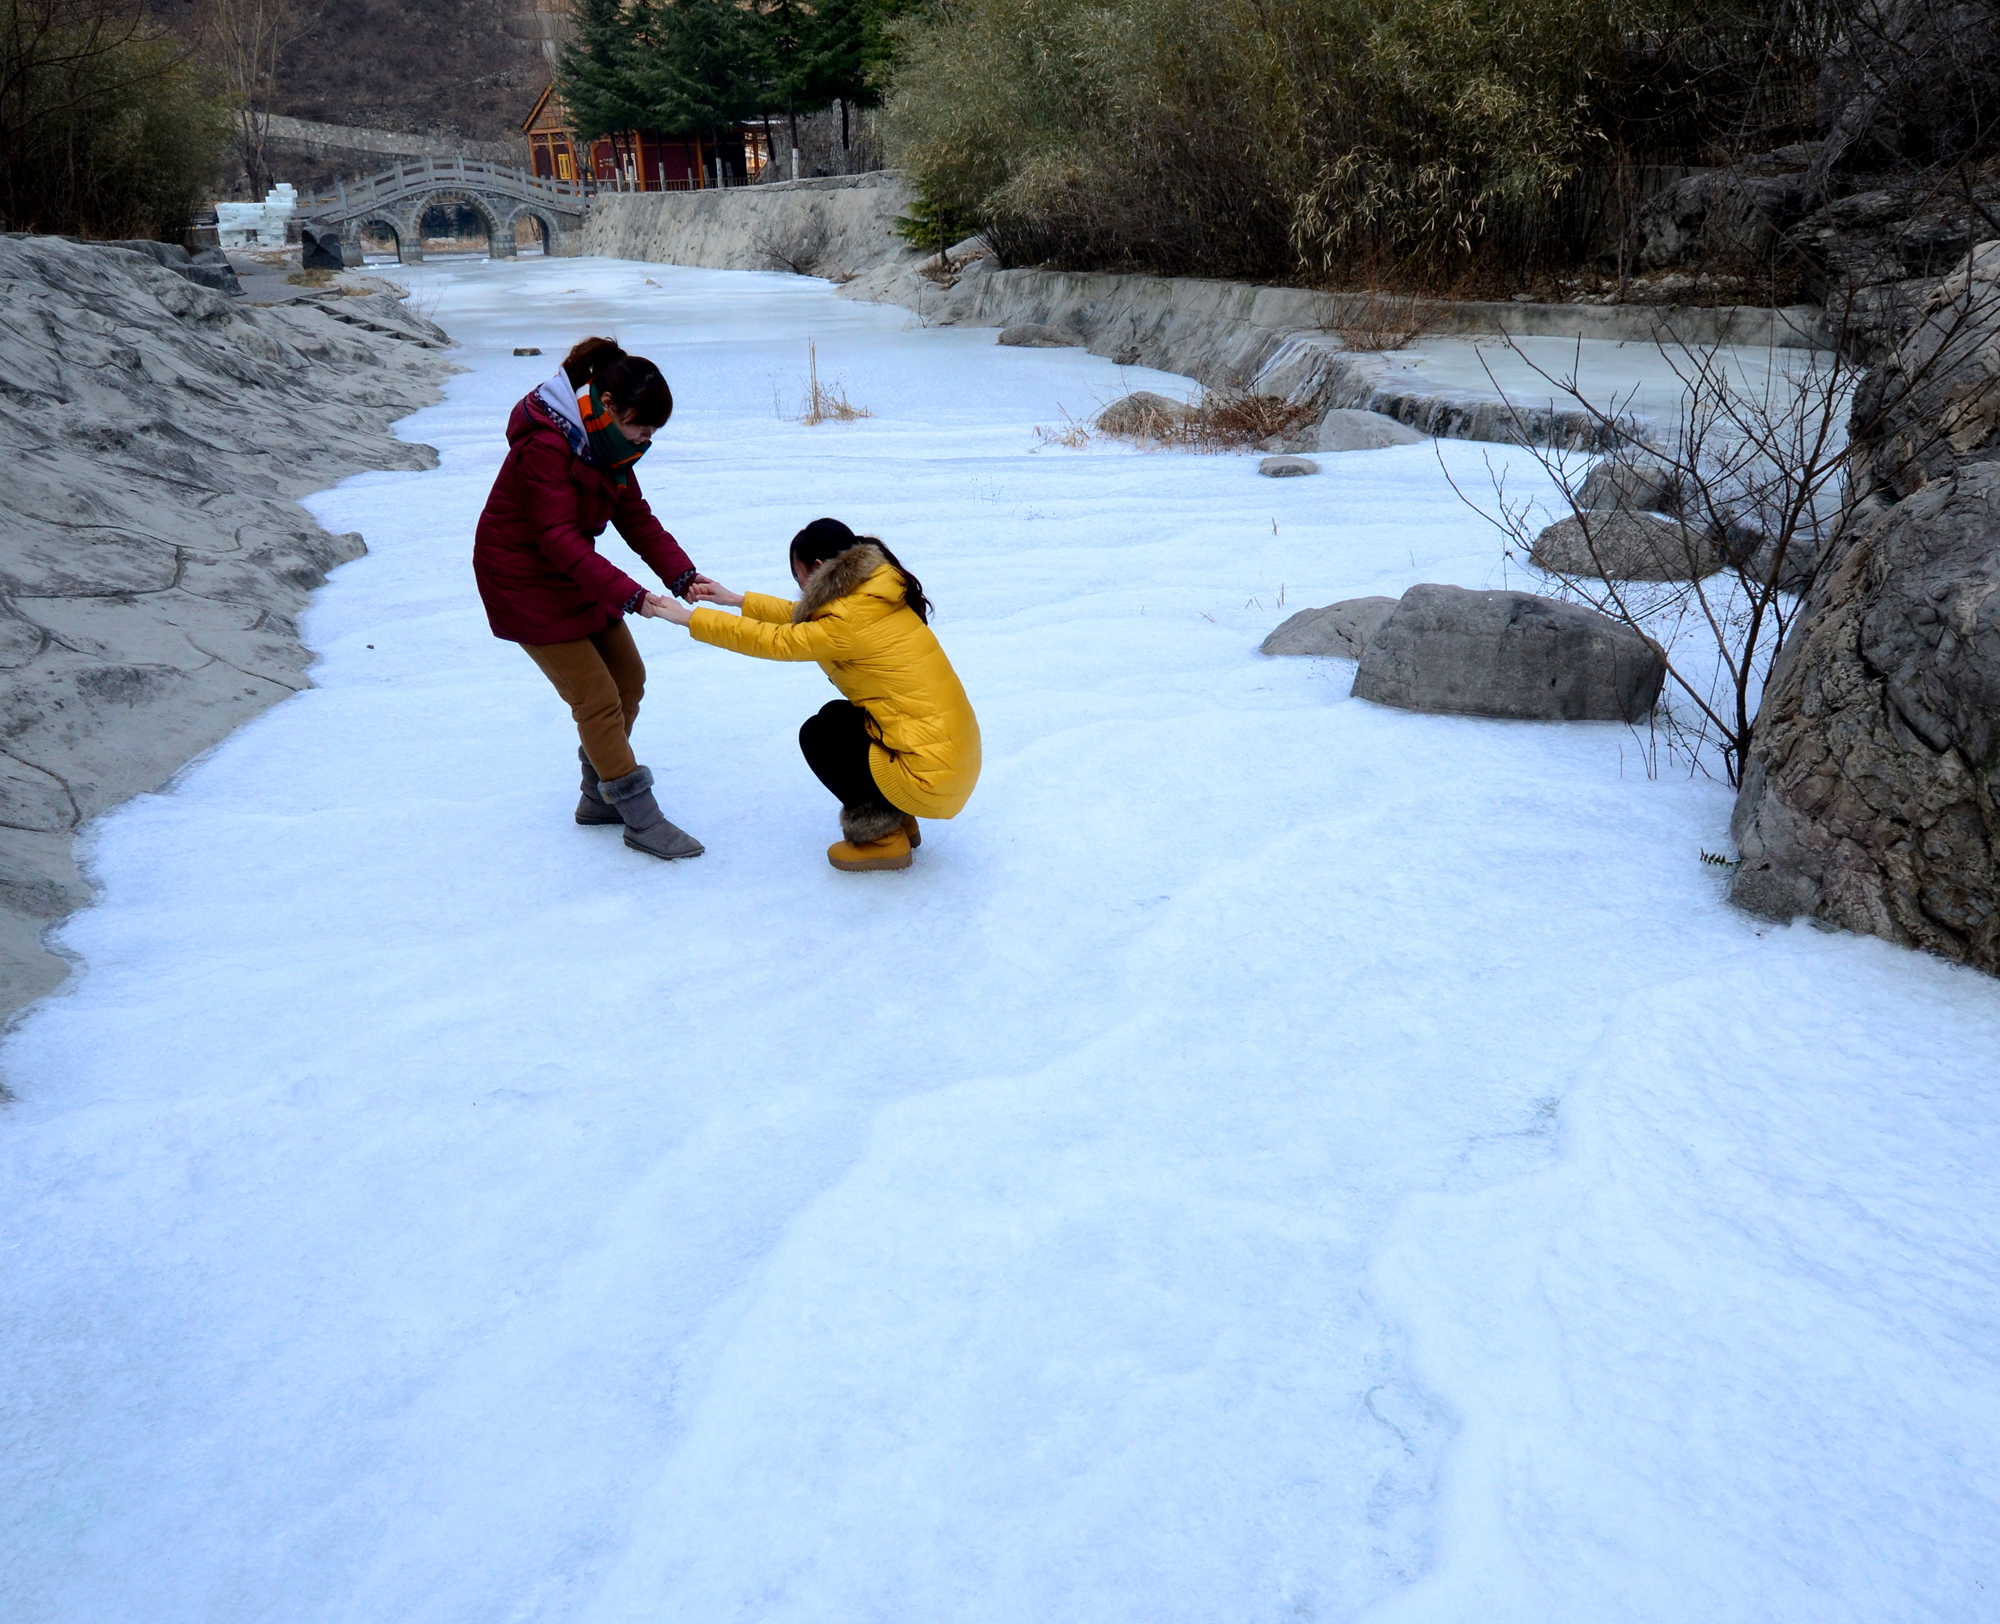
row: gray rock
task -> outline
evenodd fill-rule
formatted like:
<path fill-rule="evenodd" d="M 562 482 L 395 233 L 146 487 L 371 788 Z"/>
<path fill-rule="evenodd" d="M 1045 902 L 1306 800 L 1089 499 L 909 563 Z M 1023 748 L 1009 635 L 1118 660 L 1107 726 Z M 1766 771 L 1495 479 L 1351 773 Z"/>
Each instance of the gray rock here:
<path fill-rule="evenodd" d="M 1360 659 L 1370 640 L 1394 611 L 1398 600 L 1386 597 L 1364 597 L 1298 612 L 1268 635 L 1259 649 L 1263 654 L 1277 656 L 1313 656 Z"/>
<path fill-rule="evenodd" d="M 244 292 L 233 268 L 228 265 L 192 264 L 180 269 L 178 273 L 194 284 L 225 295 L 236 296 Z"/>
<path fill-rule="evenodd" d="M 1638 633 L 1586 607 L 1513 591 L 1475 591 L 1426 583 L 1410 588 L 1364 650 L 1352 690 L 1356 697 L 1411 710 L 1517 719 L 1642 721 L 1653 710 L 1664 680 L 1665 662 L 1658 647 Z"/>
<path fill-rule="evenodd" d="M 2000 239 L 1980 245 L 1931 295 L 1919 325 L 1858 387 L 1850 425 L 1858 447 L 1850 475 L 1850 488 L 1864 495 L 1878 490 L 1899 501 L 1933 480 L 1948 477 L 1966 462 L 2000 458 Z"/>
<path fill-rule="evenodd" d="M 1727 562 L 1721 545 L 1700 531 L 1657 514 L 1612 511 L 1572 515 L 1541 531 L 1529 555 L 1536 566 L 1559 576 L 1646 581 L 1690 581 L 1715 573 Z"/>
<path fill-rule="evenodd" d="M 1325 453 L 1380 449 L 1423 442 L 1429 437 L 1384 414 L 1356 408 L 1340 408 L 1329 411 L 1317 426 L 1312 449 Z"/>
<path fill-rule="evenodd" d="M 241 294 L 242 289 L 227 256 L 220 250 L 205 251 L 196 257 L 181 245 L 140 239 L 99 244 L 95 246 L 120 249 L 136 253 L 200 286 L 231 295 Z"/>
<path fill-rule="evenodd" d="M 1003 328 L 999 334 L 997 342 L 1005 346 L 1042 348 L 1053 347 L 1081 347 L 1081 339 L 1041 324 L 1023 323 Z"/>
<path fill-rule="evenodd" d="M 1258 471 L 1263 476 L 1277 478 L 1298 477 L 1318 474 L 1322 471 L 1320 465 L 1310 458 L 1296 455 L 1274 455 L 1265 457 L 1260 462 Z"/>
<path fill-rule="evenodd" d="M 1137 391 L 1113 401 L 1102 410 L 1095 421 L 1097 431 L 1114 436 L 1141 438 L 1177 427 L 1187 416 L 1187 406 L 1152 391 Z"/>
<path fill-rule="evenodd" d="M 192 262 L 192 257 L 187 249 L 177 244 L 141 239 L 132 239 L 105 243 L 101 246 L 124 249 L 145 255 L 164 268 L 178 271 Z"/>
<path fill-rule="evenodd" d="M 1966 465 L 1848 532 L 1836 564 L 1814 590 L 1771 679 L 1756 726 L 1732 825 L 1743 857 L 1732 884 L 1732 899 L 1753 912 L 1780 919 L 1804 915 L 1922 948 L 2000 975 L 2000 460 Z"/>
<path fill-rule="evenodd" d="M 293 499 L 365 468 L 434 466 L 431 450 L 394 440 L 389 424 L 436 397 L 446 362 L 422 343 L 356 329 L 307 301 L 264 309 L 225 299 L 165 267 L 159 256 L 46 238 L 0 237 L 0 373 L 37 382 L 33 410 L 0 410 L 0 729 L 0 1016 L 53 988 L 65 971 L 38 943 L 40 930 L 89 898 L 70 853 L 81 823 L 162 781 L 251 716 L 306 685 L 309 660 L 295 621 L 326 572 L 366 551 L 359 535 L 329 535 Z"/>
<path fill-rule="evenodd" d="M 1679 516 L 1683 510 L 1680 472 L 1652 458 L 1600 458 L 1587 472 L 1576 498 L 1576 507 L 1587 512 L 1635 511 Z"/>
<path fill-rule="evenodd" d="M 1731 892 L 1741 906 L 1776 919 L 1803 915 L 1928 950 L 2000 975 L 2000 503 L 2000 242 L 1982 245 L 1941 281 L 1919 322 L 1857 389 L 1852 426 L 1855 447 L 1847 508 L 1764 692 L 1732 824 L 1743 856 Z"/>
<path fill-rule="evenodd" d="M 301 256 L 302 268 L 306 270 L 324 269 L 338 271 L 364 262 L 359 243 L 344 243 L 338 227 L 306 223 L 300 227 Z"/>
<path fill-rule="evenodd" d="M 1820 195 L 1796 154 L 1760 154 L 1733 166 L 1697 171 L 1669 185 L 1641 206 L 1635 228 L 1635 246 L 1640 265 L 1653 270 L 1688 264 L 1752 267 L 1767 264 Z"/>

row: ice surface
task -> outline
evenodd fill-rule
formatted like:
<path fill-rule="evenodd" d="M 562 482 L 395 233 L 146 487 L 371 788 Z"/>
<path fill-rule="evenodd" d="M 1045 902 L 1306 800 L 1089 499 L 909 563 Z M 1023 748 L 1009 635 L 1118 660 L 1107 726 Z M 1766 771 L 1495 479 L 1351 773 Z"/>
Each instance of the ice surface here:
<path fill-rule="evenodd" d="M 1039 449 L 1032 430 L 1164 377 L 932 329 L 802 280 L 571 260 L 411 270 L 472 368 L 404 431 L 441 448 L 436 472 L 359 477 L 311 504 L 373 552 L 335 575 L 310 616 L 318 684 L 95 832 L 102 902 L 63 933 L 84 969 L 0 1051 L 17 1102 L 0 1114 L 5 1413 L 0 1419 L 0 1618 L 27 1621 L 687 1621 L 1575 1621 L 1991 1618 L 2000 1568 L 1994 1221 L 2000 986 L 1878 942 L 1761 925 L 1730 910 L 1698 850 L 1726 842 L 1727 791 L 1645 771 L 1628 729 L 1409 716 L 1348 699 L 1349 664 L 1259 657 L 1259 638 L 1295 608 L 1437 580 L 1498 585 L 1501 551 L 1421 446 L 1336 458 L 1316 480 L 1261 481 L 1254 458 Z M 733 586 L 782 589 L 784 539 L 823 511 L 883 535 L 922 576 L 986 734 L 986 776 L 963 817 L 930 826 L 912 872 L 856 878 L 826 867 L 834 809 L 796 755 L 795 726 L 829 694 L 816 670 L 745 661 L 642 623 L 652 682 L 638 737 L 668 813 L 709 844 L 699 861 L 661 865 L 571 821 L 574 733 L 536 670 L 483 626 L 467 556 L 508 410 L 574 336 L 608 329 L 665 364 L 680 405 L 643 478 L 699 564 Z M 796 424 L 809 338 L 868 421 Z M 1491 448 L 1446 444 L 1440 454 L 1473 485 Z"/>
<path fill-rule="evenodd" d="M 1693 387 L 1701 382 L 1705 397 L 1726 381 L 1742 412 L 1768 402 L 1774 423 L 1786 422 L 1785 408 L 1797 409 L 1796 381 L 1831 376 L 1843 394 L 1853 385 L 1850 369 L 1832 367 L 1828 357 L 1810 350 L 1747 346 L 1683 349 L 1651 340 L 1597 340 L 1531 336 L 1496 338 L 1430 337 L 1382 357 L 1382 386 L 1395 391 L 1456 393 L 1483 398 L 1504 398 L 1524 407 L 1551 406 L 1565 410 L 1580 410 L 1579 398 L 1609 415 L 1633 417 L 1665 433 L 1680 423 Z M 1726 415 L 1712 433 L 1731 427 Z"/>

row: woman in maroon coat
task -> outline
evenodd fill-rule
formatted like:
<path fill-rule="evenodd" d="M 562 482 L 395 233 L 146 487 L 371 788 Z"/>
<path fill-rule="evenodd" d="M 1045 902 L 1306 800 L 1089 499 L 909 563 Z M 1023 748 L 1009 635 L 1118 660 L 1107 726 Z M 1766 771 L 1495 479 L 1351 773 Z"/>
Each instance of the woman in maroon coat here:
<path fill-rule="evenodd" d="M 676 595 L 686 599 L 698 575 L 682 548 L 654 517 L 642 495 L 633 468 L 673 409 L 671 392 L 652 361 L 626 355 L 612 339 L 588 338 L 574 347 L 555 376 L 515 406 L 507 428 L 510 449 L 478 523 L 473 558 L 476 579 L 495 636 L 520 643 L 570 707 L 581 737 L 582 791 L 575 815 L 578 824 L 624 824 L 626 846 L 666 859 L 699 855 L 704 847 L 663 817 L 652 792 L 653 775 L 636 761 L 629 739 L 644 687 L 644 666 L 623 616 L 656 616 L 669 600 L 648 591 L 594 549 L 608 521 Z"/>

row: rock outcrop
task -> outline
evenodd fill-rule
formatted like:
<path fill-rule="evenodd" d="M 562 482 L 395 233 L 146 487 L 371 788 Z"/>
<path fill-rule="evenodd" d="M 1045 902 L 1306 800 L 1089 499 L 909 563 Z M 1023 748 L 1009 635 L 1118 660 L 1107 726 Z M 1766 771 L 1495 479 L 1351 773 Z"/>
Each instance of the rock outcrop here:
<path fill-rule="evenodd" d="M 1664 681 L 1665 663 L 1659 649 L 1644 636 L 1588 607 L 1520 592 L 1470 590 L 1426 583 L 1411 587 L 1365 646 L 1353 686 L 1354 697 L 1411 710 L 1515 719 L 1641 721 L 1653 711 Z"/>
<path fill-rule="evenodd" d="M 2000 241 L 1984 244 L 1937 288 L 1918 327 L 1856 395 L 1856 458 L 1843 526 L 1766 688 L 1733 821 L 1742 857 L 1731 891 L 1738 904 L 1773 918 L 1807 916 L 1929 950 L 2000 975 L 2000 574 Z"/>
<path fill-rule="evenodd" d="M 2000 178 L 1993 173 L 1990 107 L 2000 90 L 2000 11 L 1986 0 L 1858 0 L 1824 62 L 1818 95 L 1825 136 L 1685 176 L 1645 203 L 1631 239 L 1636 260 L 1646 271 L 1682 267 L 1767 288 L 1788 284 L 1826 307 L 1828 327 L 1850 353 L 1880 359 L 1913 323 L 1942 275 L 1990 231 L 2000 207 Z"/>
<path fill-rule="evenodd" d="M 70 855 L 74 831 L 92 816 L 159 784 L 250 716 L 305 686 L 308 661 L 294 618 L 329 569 L 366 551 L 361 537 L 328 535 L 293 499 L 364 468 L 432 466 L 430 449 L 393 440 L 387 425 L 436 397 L 447 335 L 386 297 L 324 298 L 259 309 L 208 290 L 131 250 L 16 236 L 0 245 L 0 667 L 0 1015 L 57 985 L 64 968 L 39 942 L 45 927 L 89 898 Z"/>

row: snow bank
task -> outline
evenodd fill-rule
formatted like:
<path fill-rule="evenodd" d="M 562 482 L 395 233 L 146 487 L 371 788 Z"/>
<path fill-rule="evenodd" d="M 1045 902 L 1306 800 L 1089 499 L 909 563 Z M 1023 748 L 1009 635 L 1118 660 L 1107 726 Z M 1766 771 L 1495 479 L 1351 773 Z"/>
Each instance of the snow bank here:
<path fill-rule="evenodd" d="M 124 248 L 14 235 L 0 242 L 0 512 L 0 896 L 0 1019 L 59 983 L 66 968 L 41 946 L 41 930 L 88 896 L 69 850 L 75 828 L 130 795 L 152 789 L 243 721 L 303 685 L 307 657 L 292 619 L 331 567 L 366 550 L 361 537 L 324 532 L 291 500 L 361 467 L 422 466 L 426 454 L 387 435 L 389 421 L 435 398 L 446 335 L 382 293 L 347 298 L 337 291 L 272 309 L 223 298 Z"/>
<path fill-rule="evenodd" d="M 1443 443 L 1336 457 L 1316 480 L 1260 481 L 1253 458 L 1039 448 L 1034 431 L 1164 377 L 930 329 L 797 278 L 532 261 L 413 269 L 473 367 L 402 431 L 440 447 L 433 473 L 360 475 L 312 504 L 372 543 L 315 601 L 316 686 L 250 725 L 175 785 L 102 820 L 93 853 L 104 899 L 65 931 L 88 971 L 0 1050 L 18 1100 L 0 1121 L 8 1372 L 0 1430 L 0 1615 L 26 1620 L 1183 1621 L 1381 1618 L 1554 1623 L 1977 1618 L 2000 1544 L 1995 1502 L 1994 982 L 1865 940 L 1763 926 L 1731 910 L 1699 850 L 1726 840 L 1728 791 L 1643 770 L 1644 740 L 1623 727 L 1513 724 L 1382 711 L 1349 698 L 1346 662 L 1262 658 L 1257 641 L 1295 607 L 1435 581 L 1504 585 L 1499 546 L 1442 479 L 1481 480 L 1487 448 Z M 784 539 L 822 511 L 883 534 L 922 575 L 985 732 L 986 779 L 904 875 L 845 877 L 824 864 L 834 813 L 792 742 L 828 691 L 816 671 L 736 660 L 649 622 L 641 754 L 707 857 L 661 866 L 572 823 L 573 734 L 530 662 L 485 632 L 466 559 L 507 411 L 569 338 L 609 327 L 666 366 L 680 406 L 643 478 L 698 563 L 734 586 L 782 587 Z M 808 428 L 794 421 L 808 339 L 871 420 Z"/>

